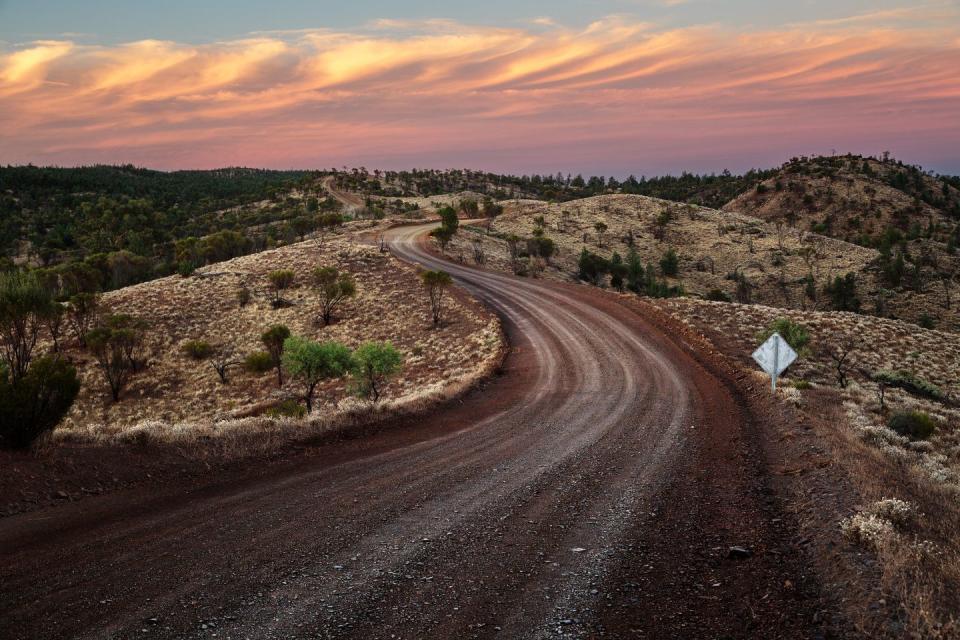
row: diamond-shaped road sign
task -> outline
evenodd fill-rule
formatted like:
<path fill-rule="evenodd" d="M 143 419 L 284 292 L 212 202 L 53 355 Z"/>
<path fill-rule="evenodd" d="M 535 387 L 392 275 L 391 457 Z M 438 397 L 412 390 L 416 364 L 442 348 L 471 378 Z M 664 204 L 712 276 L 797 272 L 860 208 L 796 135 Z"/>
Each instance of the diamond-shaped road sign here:
<path fill-rule="evenodd" d="M 777 378 L 784 371 L 797 359 L 797 354 L 779 334 L 775 332 L 752 354 L 755 361 L 759 364 L 761 368 L 771 376 L 771 386 L 775 392 Z"/>

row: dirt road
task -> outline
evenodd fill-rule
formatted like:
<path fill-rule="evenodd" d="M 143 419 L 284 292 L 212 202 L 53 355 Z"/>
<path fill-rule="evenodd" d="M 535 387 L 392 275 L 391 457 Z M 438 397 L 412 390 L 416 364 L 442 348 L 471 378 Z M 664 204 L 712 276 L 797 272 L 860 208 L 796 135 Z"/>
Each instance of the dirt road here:
<path fill-rule="evenodd" d="M 754 447 L 755 429 L 729 388 L 641 315 L 593 289 L 511 278 L 443 262 L 461 284 L 500 313 L 513 348 L 502 375 L 446 412 L 357 443 L 348 443 L 249 481 L 153 496 L 140 491 L 0 520 L 0 636 L 31 638 L 196 637 L 241 638 L 456 638 L 637 637 L 641 638 L 812 637 L 819 602 L 799 556 L 790 544 L 790 525 L 767 488 Z M 440 263 L 415 242 L 423 228 L 409 227 L 391 232 L 394 252 L 429 266 Z"/>
<path fill-rule="evenodd" d="M 328 176 L 323 179 L 321 183 L 324 189 L 335 199 L 349 209 L 354 208 L 361 208 L 365 205 L 363 199 L 353 193 L 338 189 L 335 185 L 335 176 Z"/>

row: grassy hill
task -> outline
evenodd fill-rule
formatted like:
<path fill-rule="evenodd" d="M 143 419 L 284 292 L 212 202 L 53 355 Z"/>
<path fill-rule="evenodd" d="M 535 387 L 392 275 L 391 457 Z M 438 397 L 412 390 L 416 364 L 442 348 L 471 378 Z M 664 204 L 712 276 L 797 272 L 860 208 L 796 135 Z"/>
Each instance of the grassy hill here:
<path fill-rule="evenodd" d="M 879 247 L 885 242 L 925 239 L 947 244 L 960 222 L 960 182 L 957 178 L 932 176 L 915 167 L 896 161 L 848 155 L 842 156 L 795 159 L 725 204 L 723 210 L 744 213 L 770 221 L 782 221 L 787 224 L 867 246 Z"/>
<path fill-rule="evenodd" d="M 580 261 L 584 251 L 608 261 L 617 259 L 628 264 L 634 251 L 648 280 L 654 279 L 660 292 L 646 286 L 642 292 L 663 295 L 682 292 L 689 295 L 802 310 L 855 310 L 951 330 L 960 329 L 955 275 L 948 278 L 946 269 L 957 263 L 954 257 L 941 255 L 938 264 L 905 262 L 898 286 L 890 285 L 885 265 L 896 259 L 878 249 L 853 244 L 776 221 L 640 196 L 606 195 L 563 203 L 522 200 L 503 201 L 504 211 L 488 228 L 466 228 L 455 237 L 448 251 L 463 261 L 476 261 L 479 252 L 486 264 L 507 271 L 567 279 L 581 277 Z M 556 247 L 549 259 L 537 259 L 535 235 L 540 233 Z M 670 251 L 676 256 L 675 274 L 660 264 Z M 598 285 L 612 286 L 609 268 L 595 280 Z M 846 289 L 836 291 L 838 277 Z M 511 245 L 515 247 L 516 260 L 512 258 Z"/>
<path fill-rule="evenodd" d="M 265 349 L 259 336 L 271 325 L 284 324 L 295 334 L 319 341 L 336 340 L 353 349 L 365 341 L 391 341 L 404 355 L 403 372 L 382 391 L 391 404 L 405 404 L 466 385 L 495 360 L 500 348 L 499 324 L 492 314 L 465 296 L 448 298 L 447 323 L 437 330 L 432 327 L 429 298 L 420 288 L 416 269 L 355 239 L 348 233 L 323 242 L 311 240 L 226 261 L 199 270 L 189 277 L 172 276 L 105 293 L 102 314 L 129 314 L 146 324 L 142 371 L 133 375 L 117 402 L 113 402 L 105 379 L 90 351 L 80 348 L 74 339 L 64 340 L 65 355 L 77 366 L 82 383 L 81 394 L 53 437 L 60 440 L 106 441 L 136 437 L 187 442 L 219 435 L 249 434 L 264 440 L 275 427 L 265 415 L 285 400 L 299 400 L 303 386 L 291 380 L 278 389 L 276 371 L 250 371 L 240 365 L 249 354 Z M 325 327 L 320 321 L 319 293 L 311 284 L 311 272 L 318 266 L 332 266 L 353 276 L 358 294 L 335 309 L 335 323 Z M 338 416 L 349 409 L 352 395 L 344 378 L 323 383 L 318 389 L 311 421 L 321 426 L 335 423 Z M 194 359 L 183 349 L 189 341 L 204 341 L 236 362 L 225 385 L 212 366 L 213 358 Z M 294 271 L 293 286 L 283 293 L 284 305 L 274 305 L 268 273 L 282 268 Z M 240 306 L 237 294 L 243 286 L 250 291 L 250 303 Z M 308 426 L 293 424 L 292 431 L 307 432 Z"/>

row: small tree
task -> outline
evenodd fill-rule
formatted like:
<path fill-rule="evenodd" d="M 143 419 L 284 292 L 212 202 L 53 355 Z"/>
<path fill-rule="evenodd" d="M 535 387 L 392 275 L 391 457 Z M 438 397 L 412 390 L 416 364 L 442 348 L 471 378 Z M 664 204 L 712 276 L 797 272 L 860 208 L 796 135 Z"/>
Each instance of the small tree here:
<path fill-rule="evenodd" d="M 356 284 L 351 274 L 347 272 L 341 273 L 334 267 L 317 267 L 313 273 L 315 287 L 319 295 L 321 307 L 321 318 L 325 327 L 331 323 L 334 310 L 341 302 L 356 295 Z"/>
<path fill-rule="evenodd" d="M 450 274 L 441 270 L 435 271 L 426 271 L 421 274 L 423 284 L 429 295 L 432 317 L 434 326 L 440 326 L 442 319 L 442 304 L 444 292 L 452 283 L 452 279 Z"/>
<path fill-rule="evenodd" d="M 441 249 L 441 253 L 445 253 L 447 247 L 452 239 L 455 232 L 448 227 L 442 226 L 431 231 L 430 234 L 437 242 Z"/>
<path fill-rule="evenodd" d="M 45 325 L 53 343 L 53 349 L 55 353 L 60 353 L 60 342 L 63 332 L 66 319 L 66 310 L 63 304 L 52 300 L 50 309 L 44 321 Z"/>
<path fill-rule="evenodd" d="M 856 277 L 854 273 L 849 273 L 842 277 L 837 276 L 834 281 L 825 287 L 825 291 L 830 298 L 834 309 L 838 311 L 848 311 L 857 312 L 860 308 L 860 301 L 857 295 Z"/>
<path fill-rule="evenodd" d="M 143 320 L 127 314 L 114 314 L 107 318 L 106 325 L 116 331 L 124 331 L 128 332 L 123 342 L 123 350 L 132 372 L 136 372 L 144 368 L 146 361 L 144 354 L 147 324 Z"/>
<path fill-rule="evenodd" d="M 214 348 L 210 361 L 222 384 L 228 384 L 228 372 L 229 368 L 241 364 L 235 357 L 235 352 L 232 346 L 222 345 Z"/>
<path fill-rule="evenodd" d="M 29 446 L 41 434 L 54 428 L 70 408 L 80 388 L 75 368 L 58 356 L 46 356 L 33 361 L 26 375 L 14 383 L 7 372 L 0 370 L 0 446 L 7 448 L 21 448 Z"/>
<path fill-rule="evenodd" d="M 778 318 L 769 324 L 767 328 L 757 334 L 757 340 L 761 342 L 765 341 L 774 333 L 778 333 L 787 343 L 792 348 L 800 355 L 806 355 L 809 353 L 810 333 L 806 326 L 795 322 L 787 318 Z"/>
<path fill-rule="evenodd" d="M 850 365 L 850 357 L 859 345 L 859 340 L 853 337 L 841 339 L 837 344 L 826 346 L 825 351 L 829 358 L 833 361 L 838 384 L 841 389 L 845 389 L 848 383 L 848 372 Z"/>
<path fill-rule="evenodd" d="M 295 279 L 295 273 L 291 270 L 277 270 L 269 273 L 268 276 L 271 286 L 275 294 L 273 305 L 276 307 L 282 306 L 285 302 L 282 297 L 283 292 L 292 286 Z"/>
<path fill-rule="evenodd" d="M 320 248 L 322 247 L 327 235 L 331 233 L 338 227 L 343 224 L 344 220 L 343 216 L 337 213 L 326 213 L 318 217 L 317 222 L 317 230 Z"/>
<path fill-rule="evenodd" d="M 95 324 L 100 310 L 100 294 L 83 292 L 70 297 L 67 312 L 67 320 L 80 346 L 86 347 L 86 337 Z"/>
<path fill-rule="evenodd" d="M 669 276 L 673 277 L 677 276 L 679 269 L 679 259 L 674 249 L 670 248 L 663 255 L 660 262 L 661 273 L 665 276 Z"/>
<path fill-rule="evenodd" d="M 351 372 L 357 392 L 363 397 L 372 398 L 374 402 L 378 401 L 382 393 L 383 387 L 390 378 L 398 374 L 402 368 L 403 356 L 390 342 L 365 342 L 354 352 Z"/>
<path fill-rule="evenodd" d="M 339 342 L 320 343 L 292 335 L 284 344 L 283 363 L 290 376 L 301 381 L 305 387 L 304 398 L 308 413 L 312 412 L 315 389 L 324 380 L 342 377 L 350 368 L 352 363 L 352 357 L 348 348 Z"/>
<path fill-rule="evenodd" d="M 7 364 L 13 383 L 21 380 L 26 374 L 29 368 L 43 322 L 49 315 L 53 302 L 49 289 L 44 287 L 34 275 L 17 272 L 0 274 L 0 353 Z"/>
<path fill-rule="evenodd" d="M 108 384 L 113 402 L 119 401 L 120 393 L 127 383 L 133 372 L 128 355 L 130 343 L 134 340 L 131 329 L 114 329 L 108 326 L 101 326 L 89 332 L 86 337 L 86 343 L 97 362 Z"/>
<path fill-rule="evenodd" d="M 618 252 L 614 252 L 609 265 L 611 276 L 611 286 L 619 292 L 623 292 L 624 288 L 624 279 L 628 271 L 627 267 L 623 262 L 622 258 Z"/>
<path fill-rule="evenodd" d="M 291 336 L 289 329 L 283 325 L 274 325 L 261 335 L 261 340 L 270 355 L 272 363 L 277 372 L 278 387 L 282 387 L 283 383 L 282 370 L 283 372 L 282 359 L 285 341 Z"/>
<path fill-rule="evenodd" d="M 597 234 L 598 242 L 598 246 L 602 248 L 603 246 L 603 236 L 608 229 L 608 225 L 602 221 L 598 221 L 594 224 L 594 228 Z"/>
<path fill-rule="evenodd" d="M 237 300 L 240 308 L 244 307 L 250 302 L 251 298 L 251 292 L 249 288 L 245 285 L 241 285 L 237 292 Z"/>

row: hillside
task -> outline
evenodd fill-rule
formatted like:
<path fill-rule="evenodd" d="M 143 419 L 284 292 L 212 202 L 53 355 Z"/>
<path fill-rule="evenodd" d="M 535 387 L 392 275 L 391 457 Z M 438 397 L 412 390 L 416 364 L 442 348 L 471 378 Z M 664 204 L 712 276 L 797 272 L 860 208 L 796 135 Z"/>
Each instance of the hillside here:
<path fill-rule="evenodd" d="M 886 240 L 895 243 L 900 237 L 910 240 L 921 238 L 946 244 L 960 221 L 960 191 L 956 182 L 948 177 L 937 178 L 917 168 L 895 161 L 848 155 L 797 159 L 788 162 L 777 172 L 752 186 L 723 206 L 723 210 L 744 213 L 769 221 L 779 220 L 802 229 L 809 229 L 850 242 L 878 247 Z"/>
<path fill-rule="evenodd" d="M 618 254 L 625 265 L 633 247 L 646 274 L 669 288 L 691 295 L 805 310 L 858 307 L 862 312 L 909 320 L 952 330 L 959 327 L 954 280 L 935 278 L 919 287 L 908 287 L 906 278 L 898 289 L 888 286 L 881 265 L 883 255 L 876 249 L 855 245 L 777 222 L 769 222 L 739 213 L 719 211 L 640 196 L 608 195 L 559 204 L 536 201 L 504 201 L 504 214 L 496 218 L 488 229 L 468 226 L 455 236 L 448 251 L 462 261 L 476 261 L 478 249 L 485 264 L 502 270 L 565 279 L 578 277 L 580 257 L 584 249 L 607 260 Z M 534 236 L 543 217 L 543 235 L 555 244 L 555 254 L 545 260 L 530 256 Z M 670 249 L 677 255 L 676 275 L 664 274 L 660 262 Z M 854 275 L 853 291 L 830 292 L 827 288 L 848 274 Z M 605 287 L 610 285 L 609 268 L 597 282 Z M 515 237 L 517 260 L 511 260 L 510 236 Z M 599 235 L 596 224 L 605 225 Z M 924 276 L 933 269 L 924 266 Z"/>
<path fill-rule="evenodd" d="M 82 386 L 80 396 L 54 436 L 62 440 L 102 440 L 140 431 L 162 438 L 198 438 L 245 428 L 244 417 L 262 415 L 286 398 L 298 399 L 303 389 L 290 380 L 279 390 L 275 372 L 252 373 L 239 366 L 230 369 L 228 384 L 222 384 L 209 359 L 195 361 L 182 350 L 186 341 L 201 340 L 232 353 L 231 360 L 240 363 L 250 353 L 264 350 L 259 335 L 271 325 L 284 324 L 295 334 L 322 341 L 335 339 L 354 349 L 363 341 L 391 341 L 404 355 L 403 372 L 382 391 L 390 402 L 400 404 L 465 385 L 491 364 L 500 347 L 498 322 L 491 314 L 465 296 L 448 297 L 447 323 L 436 331 L 431 327 L 429 299 L 420 286 L 416 269 L 346 235 L 320 242 L 313 240 L 226 261 L 198 271 L 189 277 L 172 276 L 106 293 L 102 303 L 112 313 L 128 313 L 146 323 L 145 370 L 134 375 L 118 401 L 112 403 L 105 379 L 89 353 L 68 342 L 67 356 L 78 365 Z M 358 294 L 335 309 L 335 323 L 325 327 L 320 323 L 318 294 L 310 284 L 310 273 L 318 266 L 333 266 L 354 276 Z M 345 380 L 333 380 L 318 387 L 314 420 L 332 421 L 351 395 Z M 296 273 L 293 287 L 282 294 L 289 304 L 275 308 L 267 274 L 276 269 L 290 269 Z M 251 301 L 241 308 L 236 293 L 244 285 L 251 291 Z"/>

